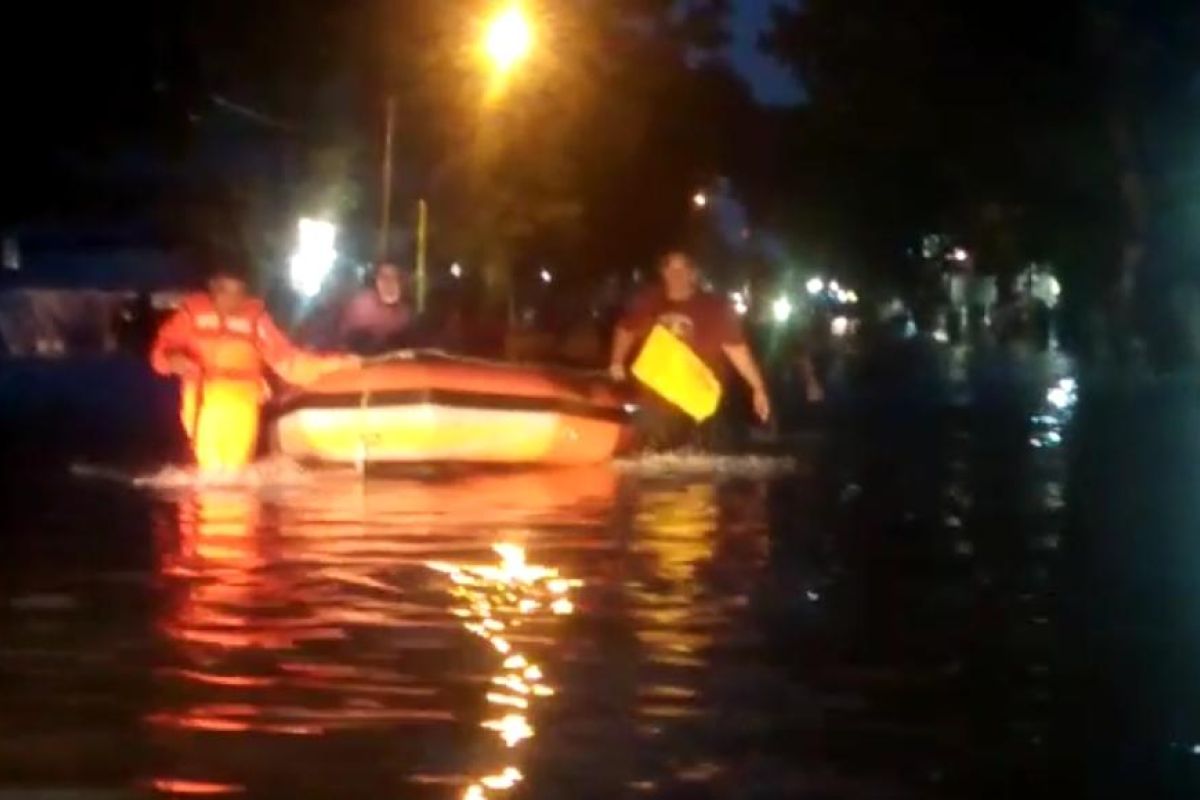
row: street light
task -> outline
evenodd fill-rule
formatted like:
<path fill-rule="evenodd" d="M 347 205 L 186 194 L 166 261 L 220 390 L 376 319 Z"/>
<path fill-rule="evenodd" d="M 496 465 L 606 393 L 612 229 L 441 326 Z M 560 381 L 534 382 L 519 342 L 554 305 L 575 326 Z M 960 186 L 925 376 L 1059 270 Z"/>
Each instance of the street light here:
<path fill-rule="evenodd" d="M 298 239 L 296 249 L 290 260 L 290 277 L 294 289 L 304 297 L 311 298 L 318 294 L 337 260 L 336 243 L 337 228 L 334 224 L 327 221 L 302 217 L 298 224 Z"/>
<path fill-rule="evenodd" d="M 493 70 L 492 96 L 500 92 L 510 71 L 521 61 L 527 57 L 533 46 L 533 28 L 519 2 L 514 1 L 490 19 L 483 31 L 482 54 Z M 381 214 L 378 238 L 378 258 L 387 259 L 389 247 L 389 230 L 392 216 L 393 150 L 396 122 L 396 102 L 394 96 L 388 96 L 386 104 L 386 125 L 381 174 L 382 191 Z M 416 262 L 417 284 L 416 291 L 418 311 L 423 310 L 426 297 L 426 265 L 428 205 L 422 198 L 418 203 Z"/>
<path fill-rule="evenodd" d="M 699 209 L 702 209 L 707 207 L 709 201 L 707 196 L 703 191 L 698 191 L 693 196 L 692 201 L 694 206 Z"/>
<path fill-rule="evenodd" d="M 497 72 L 503 74 L 510 72 L 516 65 L 527 57 L 533 45 L 533 34 L 532 27 L 525 13 L 519 4 L 514 3 L 497 14 L 487 26 L 484 41 L 484 51 Z"/>

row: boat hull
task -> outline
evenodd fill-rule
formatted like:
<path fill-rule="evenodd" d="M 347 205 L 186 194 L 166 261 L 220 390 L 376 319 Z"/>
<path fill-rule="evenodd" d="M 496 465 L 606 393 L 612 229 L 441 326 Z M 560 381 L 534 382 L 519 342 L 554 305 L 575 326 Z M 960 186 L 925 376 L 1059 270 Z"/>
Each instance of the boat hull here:
<path fill-rule="evenodd" d="M 297 460 L 340 464 L 453 462 L 491 464 L 540 464 L 575 465 L 599 463 L 611 459 L 629 439 L 628 405 L 604 382 L 544 370 L 489 363 L 423 358 L 372 365 L 351 373 L 339 373 L 313 385 L 281 406 L 274 423 L 274 444 L 281 453 Z"/>

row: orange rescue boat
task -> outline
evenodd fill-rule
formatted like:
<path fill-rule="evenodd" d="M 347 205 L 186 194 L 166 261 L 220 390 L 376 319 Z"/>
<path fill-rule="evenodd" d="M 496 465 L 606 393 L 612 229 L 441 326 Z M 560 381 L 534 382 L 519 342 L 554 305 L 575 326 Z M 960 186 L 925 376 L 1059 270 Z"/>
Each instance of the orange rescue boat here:
<path fill-rule="evenodd" d="M 283 400 L 274 411 L 274 446 L 285 455 L 301 461 L 346 464 L 448 462 L 491 464 L 593 464 L 611 459 L 628 441 L 632 408 L 609 381 L 594 374 L 460 358 L 434 352 L 412 352 L 372 360 L 360 369 L 330 374 Z"/>

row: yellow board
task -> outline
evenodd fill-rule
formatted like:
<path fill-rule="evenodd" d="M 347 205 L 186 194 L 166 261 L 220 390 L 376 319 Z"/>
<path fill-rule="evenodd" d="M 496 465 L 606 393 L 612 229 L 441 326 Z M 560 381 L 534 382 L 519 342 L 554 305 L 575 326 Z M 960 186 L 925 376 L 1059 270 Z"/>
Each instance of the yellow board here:
<path fill-rule="evenodd" d="M 719 406 L 722 394 L 722 383 L 704 361 L 682 340 L 663 327 L 655 325 L 632 367 L 633 374 L 640 382 L 699 422 L 703 422 L 714 414 Z"/>

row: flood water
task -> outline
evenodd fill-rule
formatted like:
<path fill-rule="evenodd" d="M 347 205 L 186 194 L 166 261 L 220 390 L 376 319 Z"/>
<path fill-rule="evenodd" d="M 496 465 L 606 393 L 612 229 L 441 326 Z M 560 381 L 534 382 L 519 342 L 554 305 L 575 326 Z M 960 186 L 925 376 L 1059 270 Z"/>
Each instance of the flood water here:
<path fill-rule="evenodd" d="M 1140 399 L 1115 401 L 1090 412 L 1056 373 L 1039 382 L 1029 401 L 953 415 L 908 409 L 863 415 L 789 441 L 788 460 L 619 464 L 590 469 L 369 477 L 326 472 L 275 487 L 154 489 L 65 472 L 12 475 L 4 483 L 0 570 L 0 797 L 62 797 L 214 796 L 261 798 L 827 798 L 1194 797 L 1200 721 L 1196 714 L 1197 640 L 1195 571 L 1197 504 L 1178 460 L 1186 437 L 1200 447 L 1198 414 L 1154 439 L 1144 431 L 1180 406 L 1164 399 L 1154 416 Z"/>

